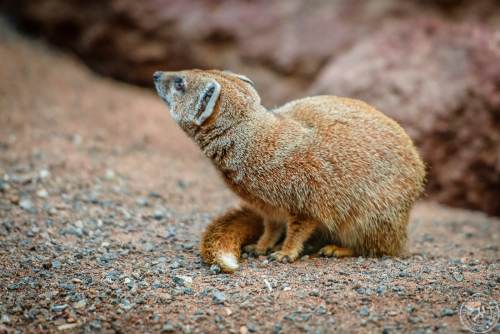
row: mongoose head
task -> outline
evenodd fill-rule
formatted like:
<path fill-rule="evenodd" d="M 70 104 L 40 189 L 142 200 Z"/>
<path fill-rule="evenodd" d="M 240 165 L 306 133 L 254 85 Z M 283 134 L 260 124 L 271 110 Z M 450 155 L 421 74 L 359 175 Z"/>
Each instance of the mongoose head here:
<path fill-rule="evenodd" d="M 188 70 L 176 72 L 170 72 L 156 71 L 153 76 L 156 89 L 158 94 L 167 105 L 173 118 L 188 134 L 193 135 L 201 128 L 208 126 L 209 124 L 216 125 L 236 119 L 240 120 L 260 106 L 260 98 L 251 80 L 244 76 L 227 71 L 209 70 Z"/>

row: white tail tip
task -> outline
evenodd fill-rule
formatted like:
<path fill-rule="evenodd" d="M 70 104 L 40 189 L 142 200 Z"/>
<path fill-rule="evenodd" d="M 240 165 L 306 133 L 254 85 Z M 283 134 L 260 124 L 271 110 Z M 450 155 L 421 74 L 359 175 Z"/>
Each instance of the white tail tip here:
<path fill-rule="evenodd" d="M 230 253 L 222 253 L 217 257 L 217 261 L 223 271 L 229 272 L 233 272 L 239 268 L 238 260 L 234 254 Z"/>

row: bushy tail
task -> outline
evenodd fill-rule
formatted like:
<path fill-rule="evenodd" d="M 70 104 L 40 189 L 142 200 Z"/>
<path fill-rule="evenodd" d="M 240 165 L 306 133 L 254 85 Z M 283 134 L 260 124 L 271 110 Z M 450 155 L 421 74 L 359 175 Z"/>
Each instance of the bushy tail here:
<path fill-rule="evenodd" d="M 232 272 L 238 269 L 240 256 L 242 247 L 248 244 L 255 243 L 263 232 L 263 225 L 262 218 L 255 212 L 248 208 L 244 207 L 239 209 L 232 209 L 214 220 L 207 228 L 203 234 L 200 249 L 201 255 L 204 261 L 209 264 L 218 264 L 223 271 L 228 272 Z"/>

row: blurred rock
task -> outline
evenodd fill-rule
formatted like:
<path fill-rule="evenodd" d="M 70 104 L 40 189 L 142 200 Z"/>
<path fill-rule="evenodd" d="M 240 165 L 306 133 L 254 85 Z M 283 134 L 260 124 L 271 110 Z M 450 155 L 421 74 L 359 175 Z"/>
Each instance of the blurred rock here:
<path fill-rule="evenodd" d="M 312 87 L 311 94 L 332 94 L 359 98 L 372 104 L 402 124 L 416 143 L 428 167 L 428 195 L 447 204 L 485 211 L 490 214 L 500 215 L 500 119 L 500 39 L 487 29 L 472 25 L 452 25 L 433 20 L 399 23 L 392 25 L 359 43 L 350 51 L 330 63 Z"/>
<path fill-rule="evenodd" d="M 311 81 L 329 59 L 347 50 L 362 37 L 374 31 L 384 22 L 405 17 L 443 15 L 487 22 L 499 22 L 500 15 L 490 9 L 495 6 L 494 0 L 453 3 L 448 2 L 383 0 L 379 1 L 333 1 L 317 0 L 304 2 L 300 0 L 274 1 L 241 1 L 135 0 L 90 1 L 68 0 L 5 0 L 6 8 L 25 28 L 43 35 L 53 42 L 73 50 L 98 72 L 131 82 L 152 86 L 151 75 L 156 69 L 175 70 L 197 67 L 229 69 L 246 74 L 256 82 L 266 104 L 276 104 L 304 94 Z"/>

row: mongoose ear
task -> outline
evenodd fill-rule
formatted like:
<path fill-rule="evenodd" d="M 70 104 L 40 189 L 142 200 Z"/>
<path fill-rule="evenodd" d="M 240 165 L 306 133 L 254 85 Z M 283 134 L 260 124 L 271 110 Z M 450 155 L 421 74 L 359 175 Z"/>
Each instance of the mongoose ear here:
<path fill-rule="evenodd" d="M 194 121 L 198 126 L 202 125 L 212 114 L 214 112 L 215 106 L 220 94 L 221 86 L 217 81 L 213 80 L 201 91 L 196 108 L 195 112 Z"/>
<path fill-rule="evenodd" d="M 248 83 L 255 88 L 255 85 L 253 81 L 247 77 L 243 75 L 239 74 L 233 72 L 228 70 L 225 70 L 222 72 L 227 73 L 233 75 L 237 77 L 241 80 Z"/>

